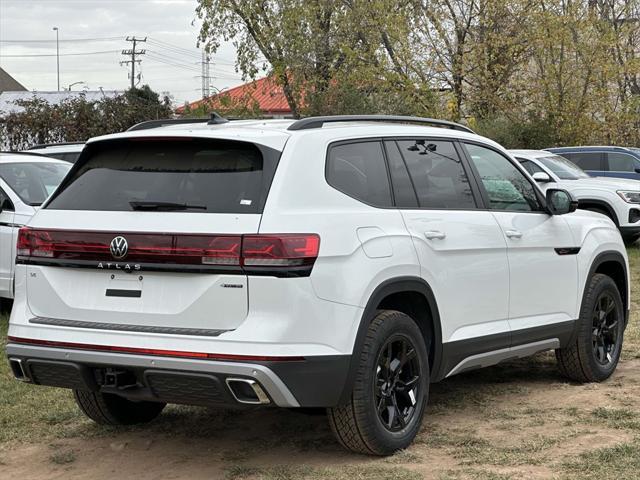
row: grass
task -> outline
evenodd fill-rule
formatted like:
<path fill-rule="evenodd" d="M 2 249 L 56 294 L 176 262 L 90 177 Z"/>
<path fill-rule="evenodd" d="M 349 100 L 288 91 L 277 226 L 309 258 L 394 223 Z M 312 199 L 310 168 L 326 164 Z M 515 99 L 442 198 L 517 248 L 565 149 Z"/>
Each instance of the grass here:
<path fill-rule="evenodd" d="M 317 467 L 281 465 L 272 467 L 261 468 L 241 466 L 233 466 L 226 470 L 226 480 L 320 480 L 324 479 L 341 480 L 418 480 L 422 478 L 420 474 L 401 467 L 383 467 L 375 465 L 369 465 L 319 468 Z"/>
<path fill-rule="evenodd" d="M 75 462 L 76 458 L 76 454 L 71 450 L 64 450 L 62 451 L 58 451 L 50 455 L 49 459 L 51 463 L 58 465 L 66 465 Z"/>
<path fill-rule="evenodd" d="M 78 457 L 86 454 L 82 446 L 84 441 L 107 445 L 117 442 L 153 439 L 153 443 L 167 443 L 186 459 L 198 457 L 194 451 L 203 450 L 220 465 L 227 480 L 361 480 L 412 480 L 422 478 L 442 480 L 502 480 L 533 477 L 529 472 L 536 471 L 539 478 L 553 477 L 566 480 L 636 478 L 640 469 L 640 378 L 636 375 L 619 375 L 602 385 L 577 385 L 567 383 L 557 372 L 553 354 L 544 354 L 453 377 L 432 387 L 428 416 L 413 446 L 386 459 L 374 459 L 346 454 L 334 441 L 324 419 L 284 410 L 212 410 L 180 406 L 169 406 L 158 421 L 146 426 L 117 429 L 97 426 L 80 414 L 69 391 L 23 384 L 14 380 L 3 354 L 7 331 L 7 318 L 0 315 L 0 467 L 9 463 L 9 450 L 25 444 L 44 445 L 49 464 L 73 469 Z M 632 283 L 632 317 L 625 335 L 622 363 L 640 358 L 640 248 L 629 249 Z M 545 393 L 572 397 L 578 400 L 558 404 L 546 400 Z M 145 455 L 158 455 L 151 446 Z"/>

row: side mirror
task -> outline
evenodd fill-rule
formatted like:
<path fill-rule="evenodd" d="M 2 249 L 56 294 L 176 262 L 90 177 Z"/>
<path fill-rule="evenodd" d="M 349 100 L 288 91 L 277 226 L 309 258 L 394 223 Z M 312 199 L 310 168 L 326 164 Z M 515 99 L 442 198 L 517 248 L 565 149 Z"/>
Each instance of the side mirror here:
<path fill-rule="evenodd" d="M 635 173 L 640 173 L 640 168 L 636 168 L 634 169 Z"/>
<path fill-rule="evenodd" d="M 574 212 L 578 207 L 578 202 L 568 191 L 561 189 L 548 189 L 546 192 L 546 201 L 548 210 L 551 215 L 561 215 Z"/>
<path fill-rule="evenodd" d="M 536 182 L 543 183 L 548 183 L 552 181 L 551 177 L 545 172 L 535 172 L 532 176 L 532 177 Z"/>

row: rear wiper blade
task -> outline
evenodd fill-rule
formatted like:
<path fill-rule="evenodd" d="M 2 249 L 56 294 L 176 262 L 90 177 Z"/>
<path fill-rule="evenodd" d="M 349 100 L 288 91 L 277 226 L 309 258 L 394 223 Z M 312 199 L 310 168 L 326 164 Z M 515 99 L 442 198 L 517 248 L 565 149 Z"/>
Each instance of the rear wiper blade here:
<path fill-rule="evenodd" d="M 146 210 L 167 211 L 188 210 L 192 209 L 201 210 L 207 210 L 207 206 L 203 205 L 181 203 L 146 201 L 132 201 L 128 203 L 134 211 Z"/>

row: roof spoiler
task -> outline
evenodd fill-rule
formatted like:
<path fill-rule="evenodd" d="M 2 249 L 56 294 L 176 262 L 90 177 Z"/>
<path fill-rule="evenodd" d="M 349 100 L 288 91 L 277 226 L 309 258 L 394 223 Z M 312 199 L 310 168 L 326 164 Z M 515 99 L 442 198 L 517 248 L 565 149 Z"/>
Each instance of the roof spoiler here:
<path fill-rule="evenodd" d="M 452 129 L 474 134 L 475 132 L 468 127 L 454 122 L 436 119 L 411 116 L 379 115 L 337 115 L 335 116 L 323 116 L 303 118 L 291 124 L 287 129 L 291 131 L 320 128 L 326 123 L 349 122 L 374 122 L 397 123 L 410 123 L 421 124 Z"/>
<path fill-rule="evenodd" d="M 44 148 L 60 146 L 77 145 L 83 145 L 87 142 L 82 141 L 79 141 L 75 142 L 66 142 L 52 143 L 38 144 L 30 147 L 25 150 L 31 150 Z"/>

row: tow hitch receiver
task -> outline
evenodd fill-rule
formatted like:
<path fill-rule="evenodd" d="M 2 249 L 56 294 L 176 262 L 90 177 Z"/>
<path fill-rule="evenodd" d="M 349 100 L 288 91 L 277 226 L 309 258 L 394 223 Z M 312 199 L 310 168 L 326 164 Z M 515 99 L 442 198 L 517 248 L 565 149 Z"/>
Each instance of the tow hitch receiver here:
<path fill-rule="evenodd" d="M 118 388 L 129 388 L 139 386 L 136 377 L 132 372 L 124 370 L 120 370 L 112 368 L 106 368 L 103 372 L 103 377 L 101 383 L 103 387 Z"/>

